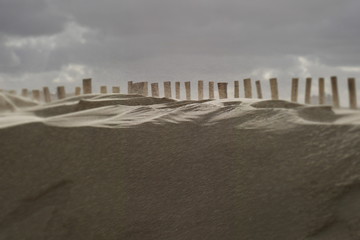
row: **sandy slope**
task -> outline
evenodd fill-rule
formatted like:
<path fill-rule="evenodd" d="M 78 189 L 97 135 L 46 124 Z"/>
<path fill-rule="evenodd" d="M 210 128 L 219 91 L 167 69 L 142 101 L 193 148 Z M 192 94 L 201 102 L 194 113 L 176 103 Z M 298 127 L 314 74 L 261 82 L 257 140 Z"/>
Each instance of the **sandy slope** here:
<path fill-rule="evenodd" d="M 94 95 L 67 99 L 47 105 L 15 107 L 0 107 L 0 177 L 0 239 L 212 239 L 270 239 L 345 239 L 360 239 L 360 143 L 360 116 L 358 112 L 343 110 L 335 113 L 328 107 L 309 107 L 282 101 L 253 101 L 242 99 L 238 101 L 180 101 L 114 94 L 100 96 Z"/>

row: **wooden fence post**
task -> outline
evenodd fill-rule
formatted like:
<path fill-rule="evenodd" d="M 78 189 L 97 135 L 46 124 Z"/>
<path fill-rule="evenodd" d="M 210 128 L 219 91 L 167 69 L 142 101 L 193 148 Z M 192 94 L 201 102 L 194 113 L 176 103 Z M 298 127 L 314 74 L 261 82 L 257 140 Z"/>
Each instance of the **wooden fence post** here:
<path fill-rule="evenodd" d="M 48 87 L 43 87 L 43 91 L 44 99 L 46 103 L 50 103 L 51 101 L 51 97 L 50 92 Z"/>
<path fill-rule="evenodd" d="M 101 86 L 100 89 L 100 93 L 103 94 L 107 94 L 107 87 L 105 86 Z"/>
<path fill-rule="evenodd" d="M 186 100 L 191 100 L 191 82 L 185 82 L 186 97 Z"/>
<path fill-rule="evenodd" d="M 133 82 L 132 81 L 128 81 L 128 94 L 133 94 L 132 86 Z"/>
<path fill-rule="evenodd" d="M 81 87 L 75 87 L 75 96 L 77 96 L 81 95 Z"/>
<path fill-rule="evenodd" d="M 158 83 L 151 83 L 151 87 L 152 97 L 159 97 L 159 88 Z"/>
<path fill-rule="evenodd" d="M 277 78 L 271 78 L 270 81 L 271 97 L 272 100 L 278 100 L 279 98 L 278 87 Z"/>
<path fill-rule="evenodd" d="M 234 98 L 239 98 L 240 96 L 240 94 L 239 81 L 234 81 Z"/>
<path fill-rule="evenodd" d="M 357 109 L 357 102 L 356 87 L 355 78 L 348 78 L 348 82 L 349 98 L 349 105 L 351 109 Z"/>
<path fill-rule="evenodd" d="M 38 90 L 32 90 L 32 95 L 33 99 L 39 102 L 40 102 L 40 91 Z"/>
<path fill-rule="evenodd" d="M 28 97 L 28 89 L 22 89 L 22 96 L 24 97 Z"/>
<path fill-rule="evenodd" d="M 198 83 L 198 100 L 203 100 L 204 96 L 203 89 L 204 91 L 204 87 L 203 80 L 199 80 Z"/>
<path fill-rule="evenodd" d="M 149 95 L 149 91 L 148 82 L 144 82 L 144 87 L 143 96 L 148 96 Z"/>
<path fill-rule="evenodd" d="M 312 78 L 306 78 L 305 94 L 305 104 L 311 104 L 311 92 Z"/>
<path fill-rule="evenodd" d="M 112 89 L 112 93 L 114 93 L 119 94 L 120 92 L 120 87 L 116 86 L 113 86 Z"/>
<path fill-rule="evenodd" d="M 219 97 L 220 99 L 224 99 L 228 98 L 227 91 L 227 87 L 228 83 L 226 82 L 222 82 L 217 84 L 218 86 Z"/>
<path fill-rule="evenodd" d="M 172 98 L 171 89 L 171 83 L 170 81 L 166 81 L 165 83 L 164 81 L 164 94 L 165 98 L 170 98 L 168 99 Z"/>
<path fill-rule="evenodd" d="M 249 79 L 245 79 L 243 80 L 244 82 L 244 86 L 245 98 L 252 98 L 252 90 L 251 79 L 247 78 Z"/>
<path fill-rule="evenodd" d="M 91 94 L 92 92 L 92 79 L 83 79 L 83 93 L 86 94 Z"/>
<path fill-rule="evenodd" d="M 319 104 L 321 105 L 325 104 L 325 79 L 323 78 L 319 78 Z"/>
<path fill-rule="evenodd" d="M 291 96 L 291 101 L 294 102 L 298 102 L 298 92 L 299 82 L 299 78 L 292 78 Z"/>
<path fill-rule="evenodd" d="M 134 94 L 138 94 L 144 96 L 148 96 L 148 82 L 138 82 L 136 83 L 132 83 L 131 86 L 131 93 Z"/>
<path fill-rule="evenodd" d="M 175 82 L 175 89 L 176 95 L 176 99 L 180 99 L 180 82 Z"/>
<path fill-rule="evenodd" d="M 263 98 L 261 86 L 261 83 L 258 79 L 256 82 L 257 95 L 259 99 L 262 99 Z"/>
<path fill-rule="evenodd" d="M 333 105 L 335 108 L 339 108 L 340 107 L 339 96 L 337 80 L 337 77 L 335 76 L 331 76 L 331 80 L 332 94 Z"/>
<path fill-rule="evenodd" d="M 215 99 L 214 87 L 214 83 L 215 82 L 211 81 L 209 83 L 209 99 Z"/>
<path fill-rule="evenodd" d="M 58 99 L 64 99 L 66 96 L 65 88 L 64 86 L 61 86 L 57 87 L 57 95 Z"/>

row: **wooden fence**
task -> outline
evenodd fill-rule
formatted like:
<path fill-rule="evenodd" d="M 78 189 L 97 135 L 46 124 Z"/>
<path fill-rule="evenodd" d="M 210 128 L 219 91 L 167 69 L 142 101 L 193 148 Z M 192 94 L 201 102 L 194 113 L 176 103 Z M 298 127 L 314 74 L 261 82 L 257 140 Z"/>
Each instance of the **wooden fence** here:
<path fill-rule="evenodd" d="M 208 92 L 207 96 L 211 99 L 220 98 L 218 99 L 237 98 L 243 97 L 246 98 L 253 98 L 252 80 L 249 78 L 243 80 L 243 90 L 244 94 L 240 93 L 241 85 L 239 81 L 233 81 L 233 96 L 229 96 L 228 91 L 229 82 L 219 82 L 216 84 L 212 81 L 208 81 Z M 149 96 L 149 86 L 148 82 L 136 82 L 129 81 L 128 84 L 127 94 L 137 94 L 145 96 Z M 354 78 L 348 78 L 347 85 L 348 85 L 349 105 L 350 109 L 357 109 L 356 82 Z M 340 99 L 338 85 L 338 81 L 336 76 L 330 78 L 332 103 L 333 107 L 340 108 Z M 76 87 L 73 95 L 77 96 L 81 95 L 81 89 L 83 94 L 89 94 L 93 93 L 92 83 L 92 79 L 84 79 L 82 83 L 82 87 Z M 38 90 L 31 90 L 32 98 L 37 101 L 40 101 L 41 91 L 43 96 L 44 101 L 48 103 L 51 102 L 51 95 L 48 87 L 44 87 L 42 91 Z M 318 78 L 318 102 L 321 106 L 326 103 L 325 83 L 326 83 L 325 78 Z M 281 99 L 279 93 L 278 82 L 277 78 L 271 78 L 269 81 L 269 88 L 271 99 L 276 100 Z M 312 104 L 312 98 L 311 91 L 313 84 L 313 78 L 305 78 L 305 87 L 304 100 L 305 104 Z M 293 102 L 298 102 L 299 90 L 299 78 L 292 78 L 291 85 L 290 100 Z M 201 100 L 205 99 L 205 87 L 203 79 L 197 82 L 197 88 L 198 96 L 197 100 Z M 168 81 L 163 82 L 164 97 L 168 98 L 172 98 L 172 82 Z M 151 83 L 150 86 L 151 90 L 150 91 L 152 97 L 160 97 L 159 84 L 157 83 Z M 256 80 L 255 85 L 257 94 L 256 98 L 261 99 L 263 98 L 263 94 L 262 81 Z M 184 98 L 187 100 L 191 100 L 191 82 L 188 81 L 183 83 L 185 90 L 185 94 Z M 64 99 L 67 95 L 64 86 L 59 86 L 56 90 L 57 99 Z M 175 82 L 175 99 L 181 99 L 181 82 Z M 100 94 L 107 94 L 108 92 L 107 86 L 100 86 Z M 24 97 L 29 97 L 29 89 L 22 89 L 21 95 Z M 119 86 L 115 86 L 111 88 L 113 93 L 121 93 L 121 90 Z M 215 96 L 215 86 L 217 85 L 218 96 Z M 17 93 L 14 91 L 7 91 L 13 94 Z"/>

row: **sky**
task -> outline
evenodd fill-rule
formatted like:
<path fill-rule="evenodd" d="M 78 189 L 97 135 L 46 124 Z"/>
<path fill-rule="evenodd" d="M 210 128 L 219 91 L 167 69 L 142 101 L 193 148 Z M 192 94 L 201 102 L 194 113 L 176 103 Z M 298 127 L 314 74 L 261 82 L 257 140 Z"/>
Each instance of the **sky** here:
<path fill-rule="evenodd" d="M 304 78 L 313 77 L 313 94 L 316 95 L 318 77 L 326 77 L 327 91 L 330 91 L 329 77 L 334 75 L 338 76 L 341 96 L 347 102 L 347 77 L 354 77 L 360 80 L 360 0 L 354 0 L 214 0 L 44 0 L 0 0 L 0 88 L 20 90 L 22 88 L 37 89 L 47 85 L 52 89 L 63 84 L 69 91 L 73 91 L 74 87 L 80 85 L 83 78 L 93 78 L 95 88 L 101 85 L 120 85 L 124 93 L 128 81 L 147 81 L 151 82 L 176 81 L 223 81 L 230 82 L 247 78 L 262 81 L 266 96 L 269 78 L 278 77 L 281 95 L 288 97 L 292 77 L 299 77 L 301 81 L 300 90 L 304 88 Z M 357 82 L 358 92 L 360 83 Z"/>

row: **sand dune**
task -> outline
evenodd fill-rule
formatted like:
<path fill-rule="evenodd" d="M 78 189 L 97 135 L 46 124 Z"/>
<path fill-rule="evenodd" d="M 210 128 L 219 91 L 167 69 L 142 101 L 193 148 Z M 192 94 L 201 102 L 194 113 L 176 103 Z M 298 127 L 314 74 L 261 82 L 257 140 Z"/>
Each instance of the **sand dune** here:
<path fill-rule="evenodd" d="M 117 94 L 81 96 L 41 105 L 21 99 L 13 100 L 2 94 L 0 109 L 0 159 L 1 163 L 0 174 L 0 239 L 230 239 L 268 240 L 291 239 L 321 240 L 326 239 L 359 239 L 360 215 L 357 211 L 360 207 L 360 115 L 358 111 L 339 110 L 334 112 L 330 107 L 307 106 L 284 101 L 237 99 L 224 100 L 184 101 Z"/>

